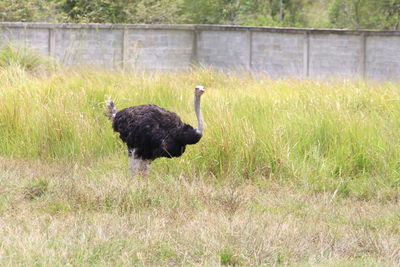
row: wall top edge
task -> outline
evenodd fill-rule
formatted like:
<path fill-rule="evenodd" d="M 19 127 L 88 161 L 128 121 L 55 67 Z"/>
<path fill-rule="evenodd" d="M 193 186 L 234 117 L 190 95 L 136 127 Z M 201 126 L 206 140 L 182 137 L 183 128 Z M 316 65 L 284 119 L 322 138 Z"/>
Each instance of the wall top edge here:
<path fill-rule="evenodd" d="M 64 23 L 60 24 L 48 23 L 13 22 L 12 22 L 0 22 L 0 28 L 28 28 L 51 29 L 130 29 L 178 30 L 189 30 L 193 31 L 197 30 L 200 31 L 204 30 L 219 31 L 240 31 L 263 32 L 286 33 L 290 33 L 299 34 L 303 33 L 318 34 L 330 34 L 367 35 L 392 35 L 400 36 L 400 31 L 361 30 L 333 29 L 296 28 L 270 27 L 237 26 L 235 25 L 200 25 L 178 24 L 99 24 L 95 23 L 75 24 L 70 24 Z"/>

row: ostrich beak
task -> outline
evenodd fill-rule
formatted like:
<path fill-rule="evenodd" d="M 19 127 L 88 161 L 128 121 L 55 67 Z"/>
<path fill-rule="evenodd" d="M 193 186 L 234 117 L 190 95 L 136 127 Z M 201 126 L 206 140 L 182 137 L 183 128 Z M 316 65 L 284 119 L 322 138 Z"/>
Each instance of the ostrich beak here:
<path fill-rule="evenodd" d="M 199 85 L 195 87 L 195 89 L 202 93 L 206 92 L 205 91 L 205 90 L 204 86 Z"/>

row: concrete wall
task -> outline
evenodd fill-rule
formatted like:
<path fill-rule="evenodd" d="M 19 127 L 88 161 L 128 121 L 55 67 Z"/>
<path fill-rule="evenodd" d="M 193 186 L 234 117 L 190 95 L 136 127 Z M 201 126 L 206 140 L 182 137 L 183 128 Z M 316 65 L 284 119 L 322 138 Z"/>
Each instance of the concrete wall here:
<path fill-rule="evenodd" d="M 304 57 L 305 35 L 301 33 L 269 32 L 254 32 L 252 35 L 251 69 L 260 72 L 265 72 L 273 77 L 290 76 L 294 76 L 299 77 L 307 75 L 304 68 L 305 61 Z"/>
<path fill-rule="evenodd" d="M 125 30 L 125 47 L 126 51 L 124 63 L 125 67 L 135 67 L 140 69 L 153 70 L 178 70 L 187 69 L 190 65 L 193 59 L 193 46 L 194 32 L 189 30 L 159 29 L 142 29 L 128 30 Z"/>
<path fill-rule="evenodd" d="M 266 73 L 272 77 L 327 77 L 334 76 L 363 77 L 382 80 L 400 80 L 400 31 L 362 31 L 274 28 L 203 25 L 121 25 L 87 24 L 0 23 L 0 46 L 11 42 L 35 49 L 44 54 L 54 57 L 67 65 L 72 65 L 81 63 L 108 68 L 135 68 L 141 70 L 155 71 L 188 69 L 194 65 L 210 66 L 227 71 L 250 71 Z"/>

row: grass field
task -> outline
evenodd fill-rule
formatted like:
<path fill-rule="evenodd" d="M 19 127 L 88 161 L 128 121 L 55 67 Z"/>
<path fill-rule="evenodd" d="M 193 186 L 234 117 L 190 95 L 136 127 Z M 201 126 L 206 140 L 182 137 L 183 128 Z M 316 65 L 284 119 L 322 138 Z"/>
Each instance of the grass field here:
<path fill-rule="evenodd" d="M 181 265 L 214 266 L 218 265 L 257 266 L 263 265 L 326 266 L 395 266 L 400 264 L 400 87 L 398 83 L 382 83 L 340 79 L 321 81 L 289 79 L 276 80 L 248 75 L 227 75 L 203 69 L 177 74 L 144 74 L 136 72 L 111 72 L 79 69 L 36 75 L 17 67 L 0 68 L 0 266 L 105 265 Z M 151 168 L 151 175 L 146 179 L 128 177 L 126 149 L 111 128 L 111 124 L 104 115 L 104 103 L 108 96 L 114 99 L 118 108 L 147 103 L 153 103 L 177 112 L 184 121 L 196 125 L 192 102 L 194 87 L 197 83 L 206 86 L 207 90 L 201 101 L 206 127 L 201 143 L 189 147 L 181 158 L 156 160 Z"/>

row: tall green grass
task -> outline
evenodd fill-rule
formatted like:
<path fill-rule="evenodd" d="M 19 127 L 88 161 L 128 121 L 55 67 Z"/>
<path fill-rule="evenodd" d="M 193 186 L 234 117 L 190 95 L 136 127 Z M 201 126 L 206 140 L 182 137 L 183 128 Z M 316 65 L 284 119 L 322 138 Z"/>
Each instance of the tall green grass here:
<path fill-rule="evenodd" d="M 20 46 L 9 43 L 3 47 L 0 48 L 0 68 L 17 67 L 29 72 L 45 72 L 57 69 L 57 62 L 49 57 L 42 55 L 35 50 Z"/>
<path fill-rule="evenodd" d="M 0 155 L 10 157 L 64 161 L 92 160 L 114 155 L 125 158 L 125 149 L 118 137 L 112 130 L 111 124 L 104 115 L 104 103 L 108 96 L 114 99 L 118 108 L 147 103 L 153 103 L 178 113 L 184 121 L 196 125 L 192 102 L 194 85 L 203 84 L 208 89 L 201 102 L 206 125 L 204 136 L 199 144 L 188 147 L 187 152 L 179 159 L 155 161 L 153 169 L 162 173 L 198 175 L 223 179 L 273 179 L 286 183 L 304 187 L 312 191 L 330 191 L 334 194 L 349 195 L 365 198 L 380 194 L 383 198 L 397 195 L 400 185 L 400 85 L 393 83 L 382 83 L 342 80 L 320 81 L 290 79 L 276 80 L 248 75 L 228 75 L 204 69 L 199 69 L 178 74 L 145 74 L 138 72 L 112 72 L 88 70 L 63 71 L 42 77 L 34 76 L 17 67 L 11 67 L 0 70 Z"/>

